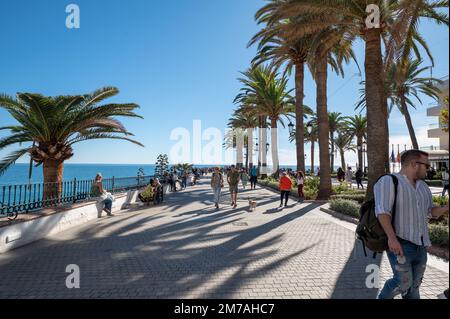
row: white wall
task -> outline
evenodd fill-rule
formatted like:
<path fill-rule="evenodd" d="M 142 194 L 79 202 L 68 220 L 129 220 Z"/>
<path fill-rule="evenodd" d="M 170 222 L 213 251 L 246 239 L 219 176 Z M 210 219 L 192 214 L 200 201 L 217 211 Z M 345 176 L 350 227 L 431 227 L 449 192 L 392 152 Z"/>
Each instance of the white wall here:
<path fill-rule="evenodd" d="M 10 225 L 0 228 L 0 254 L 16 248 L 20 247 L 49 236 L 96 219 L 103 208 L 95 202 L 90 202 L 85 205 L 62 212 L 28 221 Z M 116 199 L 113 205 L 112 212 L 117 212 L 128 207 L 131 204 L 136 203 L 137 191 L 133 191 L 126 194 L 116 195 Z M 107 215 L 104 211 L 102 214 Z"/>

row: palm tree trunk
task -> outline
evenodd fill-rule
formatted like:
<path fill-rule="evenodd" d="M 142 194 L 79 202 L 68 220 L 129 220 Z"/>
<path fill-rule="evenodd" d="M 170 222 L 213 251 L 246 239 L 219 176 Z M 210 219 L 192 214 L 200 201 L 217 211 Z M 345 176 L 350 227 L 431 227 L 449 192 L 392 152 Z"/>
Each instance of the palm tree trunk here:
<path fill-rule="evenodd" d="M 62 191 L 62 185 L 64 166 L 64 162 L 59 160 L 48 159 L 43 162 L 43 172 L 44 182 L 43 195 L 44 205 L 46 206 L 50 205 L 59 199 L 61 195 Z"/>
<path fill-rule="evenodd" d="M 419 148 L 418 142 L 416 136 L 411 117 L 404 97 L 405 96 L 401 97 L 401 102 L 402 112 L 405 118 L 412 144 L 414 149 L 418 150 Z"/>
<path fill-rule="evenodd" d="M 314 164 L 315 166 L 314 160 L 316 159 L 314 158 L 315 152 L 315 143 L 314 139 L 312 139 L 311 144 L 311 175 L 314 175 L 315 171 Z"/>
<path fill-rule="evenodd" d="M 247 131 L 247 144 L 248 148 L 247 159 L 247 166 L 250 170 L 253 166 L 253 128 L 248 128 Z"/>
<path fill-rule="evenodd" d="M 261 156 L 261 166 L 262 164 L 261 172 L 261 176 L 263 179 L 267 178 L 267 119 L 264 115 L 263 118 L 261 136 L 260 144 Z"/>
<path fill-rule="evenodd" d="M 237 168 L 242 168 L 244 163 L 243 158 L 244 139 L 243 130 L 241 129 L 237 129 L 235 130 L 236 144 L 237 156 L 236 163 Z"/>
<path fill-rule="evenodd" d="M 318 133 L 320 156 L 320 182 L 318 198 L 326 200 L 330 198 L 332 187 L 330 165 L 329 142 L 329 126 L 327 104 L 327 66 L 328 68 L 327 59 L 327 54 L 317 56 L 316 83 L 317 89 L 317 107 L 318 129 Z"/>
<path fill-rule="evenodd" d="M 357 137 L 357 142 L 358 160 L 358 164 L 360 169 L 364 170 L 363 163 L 363 156 L 362 152 L 363 140 L 363 136 L 359 135 Z"/>
<path fill-rule="evenodd" d="M 305 166 L 304 143 L 304 111 L 303 107 L 304 93 L 304 63 L 297 63 L 295 66 L 295 78 L 296 100 L 296 146 L 297 166 L 297 170 L 305 172 Z"/>
<path fill-rule="evenodd" d="M 389 155 L 386 151 L 389 141 L 387 121 L 387 110 L 385 103 L 383 81 L 382 76 L 383 72 L 383 68 L 381 50 L 381 29 L 372 28 L 366 31 L 365 37 L 366 46 L 365 53 L 366 95 L 367 123 L 368 165 L 369 169 L 368 174 L 368 185 L 367 196 L 372 197 L 373 186 L 377 179 L 386 172 L 386 169 L 389 165 L 388 161 Z"/>
<path fill-rule="evenodd" d="M 335 151 L 334 136 L 334 132 L 330 132 L 331 150 L 331 155 L 330 153 L 331 159 L 331 166 L 330 164 L 331 172 L 335 171 L 334 170 L 334 157 Z M 344 168 L 343 168 L 344 170 L 346 169 Z"/>
<path fill-rule="evenodd" d="M 345 154 L 344 150 L 340 149 L 339 151 L 340 151 L 341 162 L 342 168 L 345 170 L 346 169 Z"/>
<path fill-rule="evenodd" d="M 271 150 L 272 154 L 273 170 L 273 174 L 274 176 L 278 176 L 279 168 L 278 147 L 277 132 L 277 119 L 271 119 Z"/>

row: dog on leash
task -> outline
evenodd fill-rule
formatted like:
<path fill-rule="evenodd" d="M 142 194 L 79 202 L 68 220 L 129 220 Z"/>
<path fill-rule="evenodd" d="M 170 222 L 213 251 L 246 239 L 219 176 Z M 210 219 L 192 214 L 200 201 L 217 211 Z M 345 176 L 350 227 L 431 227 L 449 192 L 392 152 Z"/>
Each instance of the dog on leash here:
<path fill-rule="evenodd" d="M 251 212 L 255 211 L 257 206 L 257 202 L 256 201 L 249 198 L 248 197 L 249 207 L 249 211 Z"/>

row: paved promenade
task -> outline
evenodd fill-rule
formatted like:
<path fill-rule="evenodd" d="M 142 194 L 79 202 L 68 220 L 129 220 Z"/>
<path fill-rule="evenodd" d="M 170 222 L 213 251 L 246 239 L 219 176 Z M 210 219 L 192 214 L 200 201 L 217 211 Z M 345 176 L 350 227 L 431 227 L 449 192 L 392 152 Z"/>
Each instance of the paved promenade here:
<path fill-rule="evenodd" d="M 219 212 L 213 208 L 209 177 L 204 177 L 198 185 L 169 197 L 163 205 L 120 212 L 114 217 L 105 217 L 87 225 L 81 226 L 0 256 L 0 298 L 291 298 L 374 298 L 379 290 L 366 288 L 366 267 L 371 264 L 380 265 L 381 287 L 391 274 L 387 258 L 379 256 L 376 260 L 364 256 L 359 244 L 355 245 L 354 225 L 338 220 L 319 210 L 319 204 L 307 203 L 300 205 L 292 202 L 288 208 L 278 210 L 278 194 L 263 189 L 241 192 L 237 210 L 229 206 L 230 198 L 226 190 Z M 449 286 L 448 263 L 433 259 L 426 273 L 422 290 L 422 298 L 436 298 Z M 77 264 L 80 269 L 80 289 L 66 289 L 66 266 L 70 264 Z M 248 196 L 259 201 L 256 212 L 248 213 Z"/>

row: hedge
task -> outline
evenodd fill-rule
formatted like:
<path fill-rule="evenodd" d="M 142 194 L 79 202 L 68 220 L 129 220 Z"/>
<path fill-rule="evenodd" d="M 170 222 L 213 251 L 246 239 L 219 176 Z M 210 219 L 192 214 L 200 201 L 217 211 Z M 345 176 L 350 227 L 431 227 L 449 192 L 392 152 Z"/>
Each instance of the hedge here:
<path fill-rule="evenodd" d="M 339 199 L 350 200 L 358 202 L 360 204 L 364 203 L 366 196 L 365 194 L 338 194 L 340 195 L 335 195 L 331 196 L 331 199 Z"/>
<path fill-rule="evenodd" d="M 448 221 L 446 225 L 445 221 L 438 224 L 429 224 L 428 228 L 429 228 L 430 239 L 433 245 L 438 246 L 444 247 L 448 247 L 449 241 L 449 232 Z M 331 210 L 356 218 L 360 218 L 359 217 L 360 204 L 352 200 L 342 199 L 340 198 L 331 200 L 330 205 Z"/>
<path fill-rule="evenodd" d="M 332 199 L 330 202 L 330 209 L 334 211 L 348 215 L 352 217 L 359 218 L 359 213 L 360 207 L 361 205 L 357 202 L 352 200 L 344 199 Z"/>
<path fill-rule="evenodd" d="M 430 239 L 433 245 L 448 247 L 449 243 L 449 230 L 448 226 L 437 224 L 435 225 L 429 225 L 429 229 Z"/>

